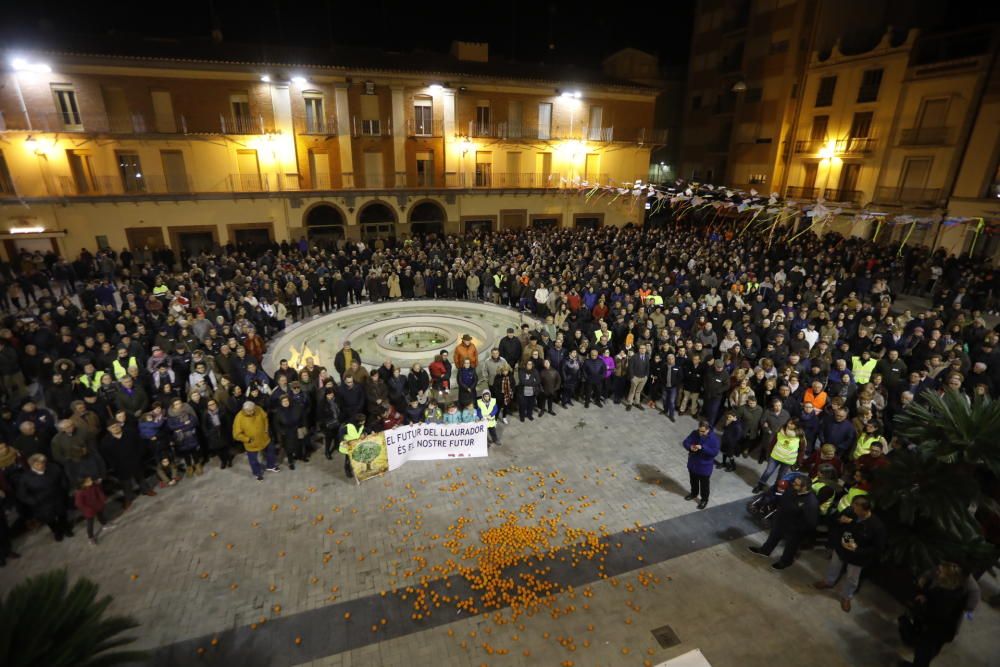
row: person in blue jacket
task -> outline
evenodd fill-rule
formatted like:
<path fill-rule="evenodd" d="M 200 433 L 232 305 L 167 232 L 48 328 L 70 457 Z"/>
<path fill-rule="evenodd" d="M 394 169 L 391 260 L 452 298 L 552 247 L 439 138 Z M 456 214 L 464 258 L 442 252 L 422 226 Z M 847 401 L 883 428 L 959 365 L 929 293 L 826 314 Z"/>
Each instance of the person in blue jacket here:
<path fill-rule="evenodd" d="M 701 420 L 697 429 L 690 434 L 683 442 L 684 448 L 689 451 L 688 466 L 691 485 L 691 491 L 684 500 L 692 500 L 700 496 L 700 500 L 697 505 L 698 509 L 703 509 L 707 506 L 710 490 L 709 479 L 715 467 L 714 460 L 720 449 L 720 440 L 707 420 Z"/>

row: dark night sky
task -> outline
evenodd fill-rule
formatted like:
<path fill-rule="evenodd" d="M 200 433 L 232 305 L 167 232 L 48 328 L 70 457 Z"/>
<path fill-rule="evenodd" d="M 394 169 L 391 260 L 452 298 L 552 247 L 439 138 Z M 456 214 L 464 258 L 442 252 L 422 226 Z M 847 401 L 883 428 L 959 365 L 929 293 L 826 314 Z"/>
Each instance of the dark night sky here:
<path fill-rule="evenodd" d="M 572 3 L 523 0 L 446 2 L 434 1 L 342 0 L 199 0 L 70 3 L 57 0 L 21 1 L 4 11 L 5 33 L 15 35 L 22 45 L 41 37 L 49 47 L 77 34 L 93 36 L 113 32 L 163 37 L 207 37 L 211 30 L 212 5 L 227 42 L 325 47 L 332 41 L 340 45 L 375 47 L 399 51 L 425 50 L 446 52 L 453 39 L 490 42 L 491 57 L 531 62 L 557 62 L 596 67 L 604 56 L 629 45 L 659 54 L 664 64 L 684 65 L 687 61 L 694 2 L 662 2 L 636 5 L 606 4 Z"/>

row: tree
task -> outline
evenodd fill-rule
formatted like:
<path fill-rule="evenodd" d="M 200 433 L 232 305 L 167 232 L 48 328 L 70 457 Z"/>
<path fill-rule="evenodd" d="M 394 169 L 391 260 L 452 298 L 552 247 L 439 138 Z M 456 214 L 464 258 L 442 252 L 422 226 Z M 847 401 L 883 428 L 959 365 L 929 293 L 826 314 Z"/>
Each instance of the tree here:
<path fill-rule="evenodd" d="M 971 401 L 958 392 L 949 391 L 941 395 L 929 390 L 895 417 L 896 434 L 913 447 L 893 454 L 891 464 L 876 473 L 872 493 L 879 511 L 889 530 L 889 560 L 918 574 L 944 560 L 955 561 L 975 570 L 992 566 L 1000 555 L 998 545 L 989 541 L 983 530 L 985 516 L 999 513 L 995 492 L 1000 473 L 1000 402 L 982 396 Z"/>
<path fill-rule="evenodd" d="M 381 449 L 378 443 L 368 440 L 360 443 L 356 445 L 351 455 L 352 460 L 357 461 L 366 465 L 365 473 L 371 470 L 371 463 L 379 456 Z"/>
<path fill-rule="evenodd" d="M 39 665 L 50 667 L 106 667 L 145 660 L 149 657 L 145 651 L 114 651 L 136 640 L 120 634 L 139 626 L 131 617 L 104 615 L 112 601 L 111 595 L 97 600 L 98 584 L 84 578 L 78 579 L 70 589 L 66 569 L 61 569 L 28 578 L 10 591 L 0 602 L 0 655 L 4 656 L 6 667 L 33 667 Z"/>

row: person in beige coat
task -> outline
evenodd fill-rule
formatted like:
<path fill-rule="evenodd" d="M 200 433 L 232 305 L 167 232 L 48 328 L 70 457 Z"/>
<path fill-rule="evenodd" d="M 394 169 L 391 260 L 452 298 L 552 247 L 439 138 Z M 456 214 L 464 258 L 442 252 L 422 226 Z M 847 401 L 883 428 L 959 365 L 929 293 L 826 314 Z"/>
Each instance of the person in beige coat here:
<path fill-rule="evenodd" d="M 263 472 L 258 458 L 259 452 L 264 451 L 268 472 L 279 472 L 275 457 L 275 448 L 270 439 L 267 413 L 251 401 L 246 401 L 243 405 L 242 410 L 235 416 L 233 424 L 233 439 L 242 443 L 247 452 L 248 460 L 252 471 L 258 481 L 263 481 Z"/>

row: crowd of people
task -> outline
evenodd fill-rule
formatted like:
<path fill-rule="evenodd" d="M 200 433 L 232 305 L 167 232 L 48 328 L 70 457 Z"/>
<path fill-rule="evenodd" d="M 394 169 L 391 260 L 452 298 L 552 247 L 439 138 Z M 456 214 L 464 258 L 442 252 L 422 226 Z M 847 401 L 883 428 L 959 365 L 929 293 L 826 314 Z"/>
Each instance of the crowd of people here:
<path fill-rule="evenodd" d="M 73 533 L 68 511 L 75 504 L 95 545 L 101 525 L 107 530 L 106 495 L 121 493 L 125 511 L 135 499 L 204 473 L 212 460 L 227 468 L 245 451 L 254 477 L 305 462 L 319 449 L 328 459 L 361 434 L 406 423 L 488 420 L 491 443 L 500 444 L 501 424 L 557 415 L 555 408 L 617 409 L 614 419 L 628 419 L 632 410 L 659 409 L 670 422 L 685 414 L 700 423 L 683 445 L 690 453 L 691 499 L 706 507 L 713 471 L 734 472 L 741 457 L 764 465 L 753 491 L 764 492 L 794 469 L 806 472 L 805 488 L 817 499 L 816 521 L 849 522 L 854 543 L 865 538 L 876 552 L 884 538 L 868 499 L 872 473 L 906 443 L 893 435 L 893 417 L 926 391 L 996 396 L 1000 383 L 998 333 L 983 319 L 996 305 L 998 272 L 977 261 L 913 247 L 898 248 L 831 234 L 775 244 L 725 223 L 698 228 L 680 223 L 660 227 L 508 232 L 315 245 L 304 240 L 248 249 L 228 245 L 190 258 L 165 250 L 82 251 L 76 259 L 26 252 L 0 266 L 0 394 L 0 492 L 19 529 L 46 523 L 58 541 Z M 270 374 L 262 366 L 269 339 L 291 322 L 363 302 L 423 298 L 482 300 L 529 312 L 542 324 L 508 331 L 491 350 L 478 350 L 469 338 L 408 369 L 362 356 L 347 343 L 327 368 L 308 358 L 296 369 L 283 360 Z M 844 546 L 831 566 L 846 564 L 849 578 L 840 596 L 848 609 L 864 547 Z M 894 297 L 905 292 L 931 298 L 928 311 L 893 310 Z M 776 534 L 787 546 L 776 567 L 789 565 L 797 547 L 790 528 Z M 6 519 L 0 523 L 0 563 L 13 556 Z"/>

